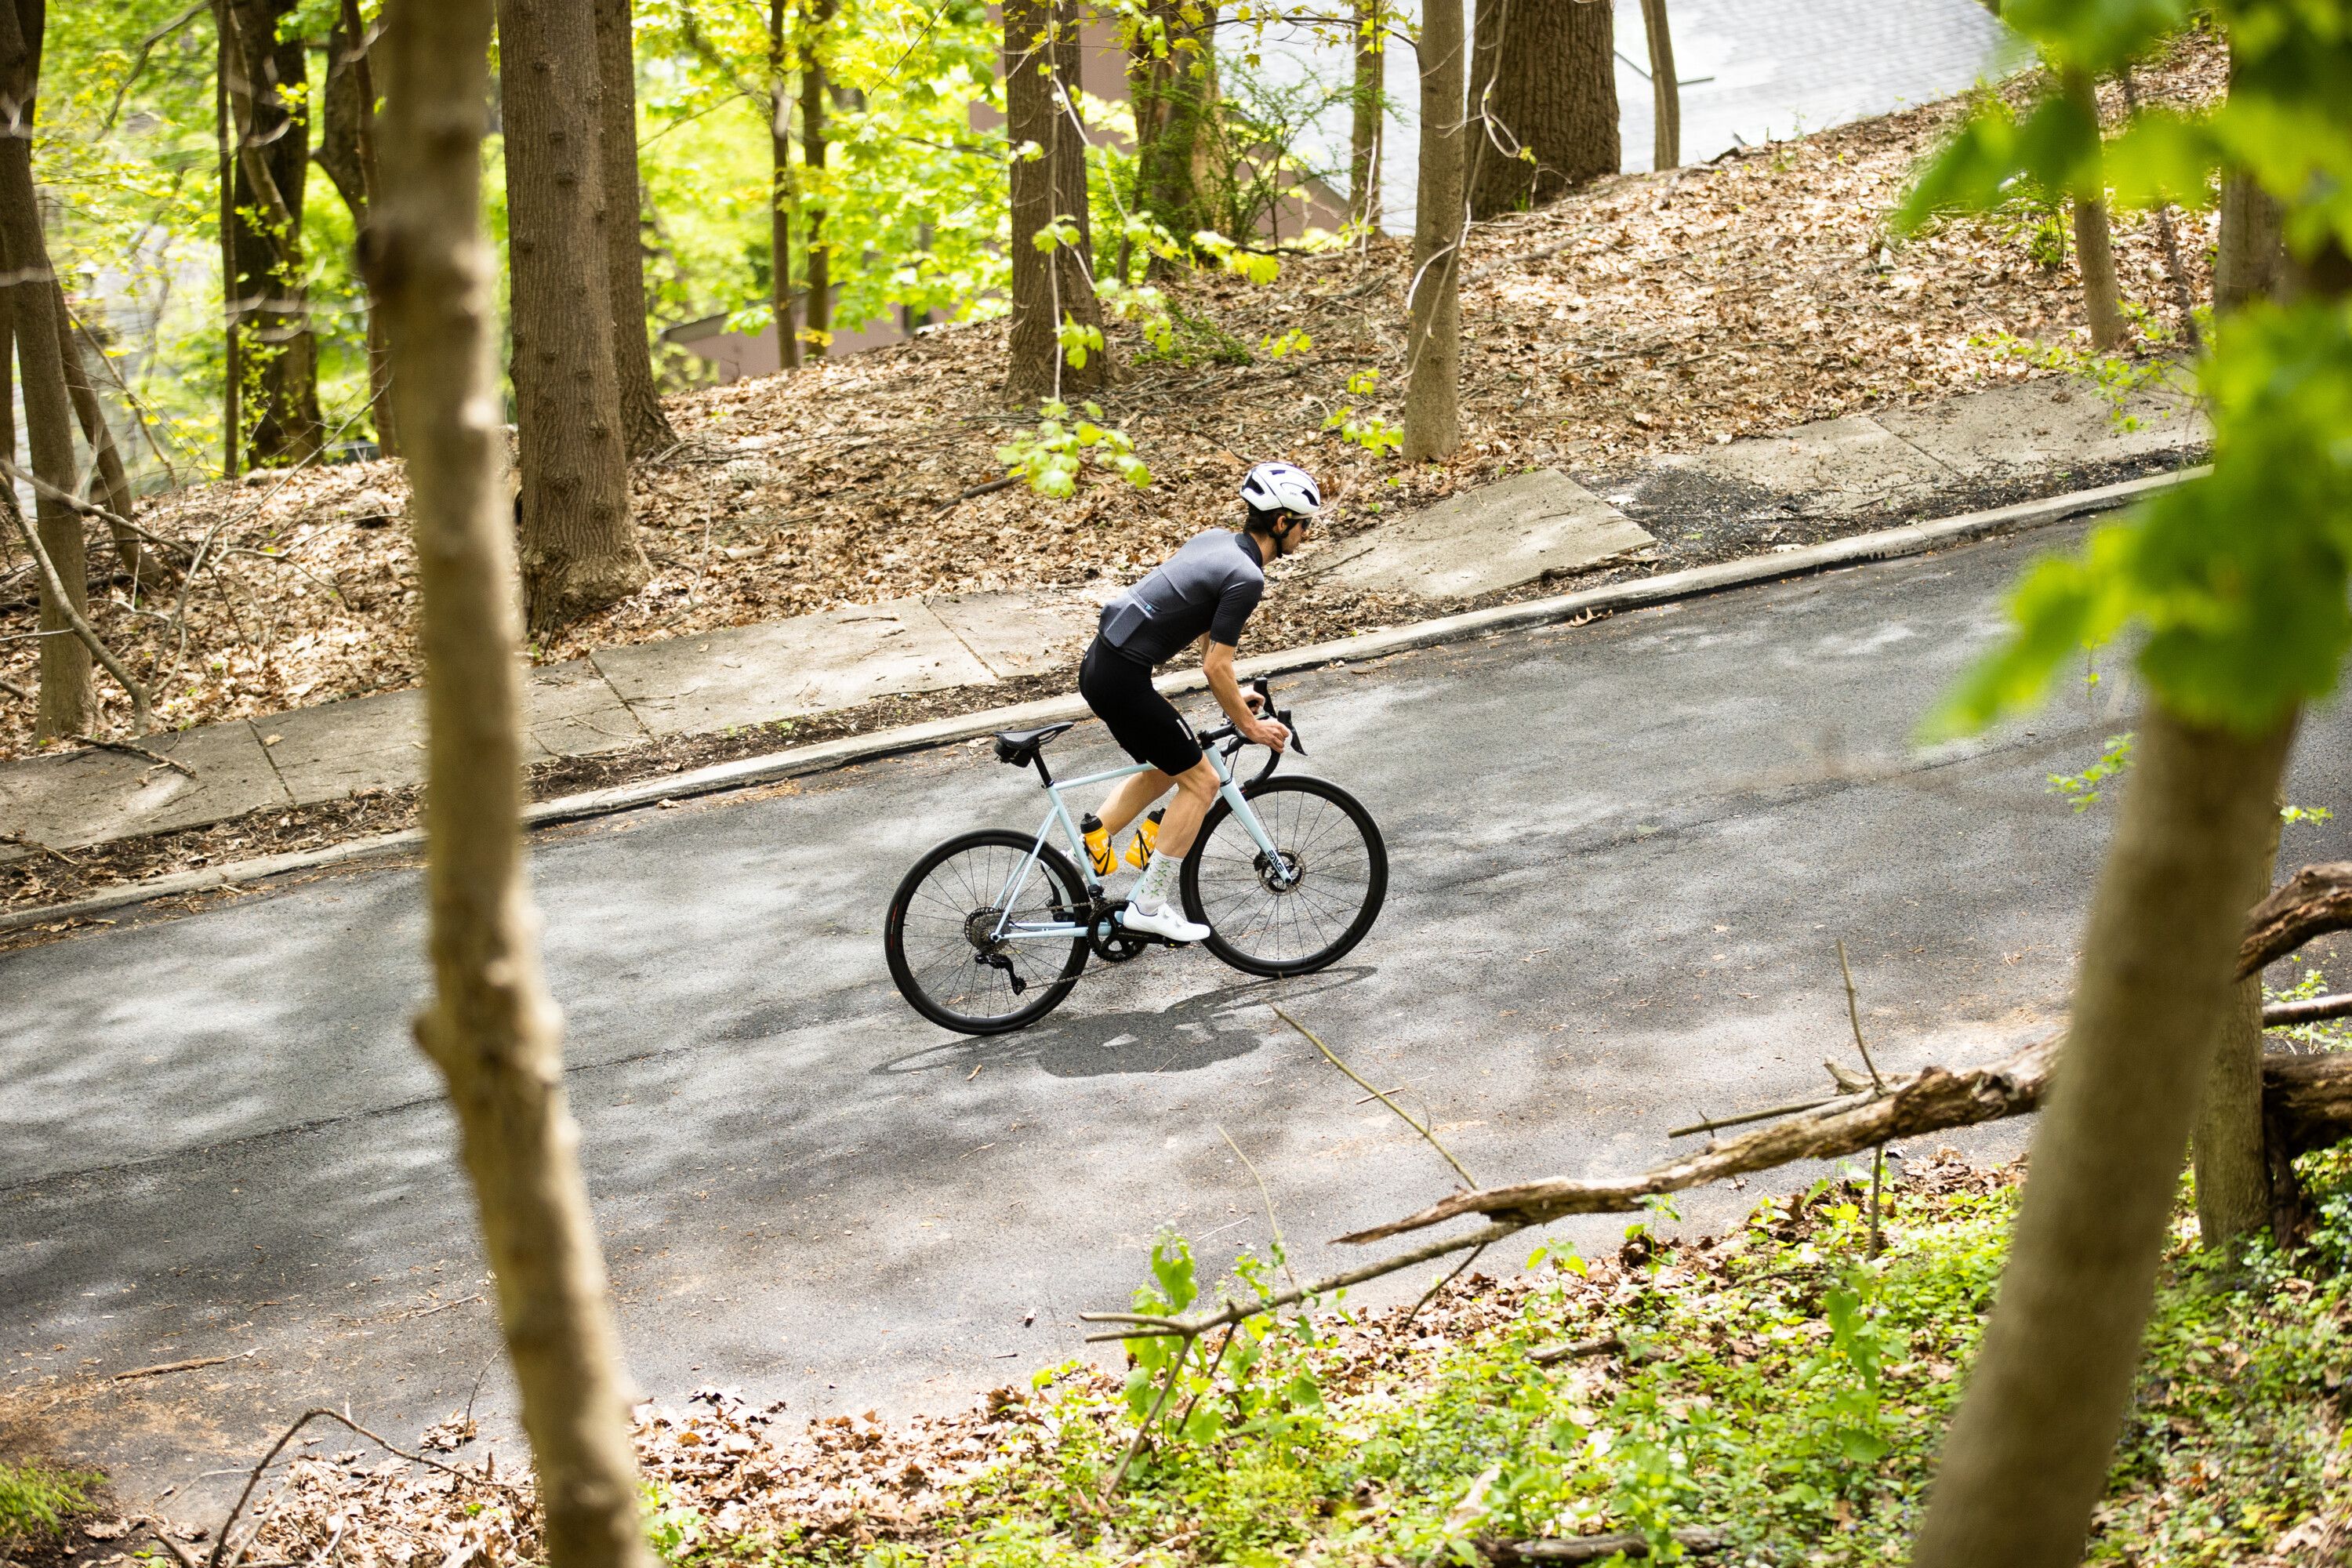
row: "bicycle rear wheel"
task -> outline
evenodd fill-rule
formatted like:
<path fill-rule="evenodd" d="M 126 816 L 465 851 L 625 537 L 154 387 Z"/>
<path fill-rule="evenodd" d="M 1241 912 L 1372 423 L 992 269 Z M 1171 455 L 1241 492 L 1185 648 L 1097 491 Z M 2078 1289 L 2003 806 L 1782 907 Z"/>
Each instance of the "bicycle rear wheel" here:
<path fill-rule="evenodd" d="M 1026 835 L 1002 829 L 975 831 L 949 839 L 922 856 L 894 893 L 886 921 L 885 948 L 892 978 L 906 999 L 920 1015 L 943 1027 L 975 1036 L 1018 1030 L 1042 1017 L 1066 998 L 1087 960 L 1085 937 L 1024 940 L 993 936 L 1009 906 L 1012 921 L 1083 924 L 1091 905 L 1077 870 L 1066 856 Z"/>
<path fill-rule="evenodd" d="M 1292 876 L 1286 886 L 1274 875 L 1271 861 L 1222 798 L 1207 815 L 1195 845 L 1182 865 L 1180 884 L 1187 916 L 1213 930 L 1205 945 L 1221 960 L 1249 973 L 1272 976 L 1297 975 L 1324 968 L 1351 950 L 1370 930 L 1384 900 L 1387 872 L 1384 842 L 1369 812 L 1348 792 L 1319 777 L 1277 775 L 1244 787 L 1245 797 Z"/>

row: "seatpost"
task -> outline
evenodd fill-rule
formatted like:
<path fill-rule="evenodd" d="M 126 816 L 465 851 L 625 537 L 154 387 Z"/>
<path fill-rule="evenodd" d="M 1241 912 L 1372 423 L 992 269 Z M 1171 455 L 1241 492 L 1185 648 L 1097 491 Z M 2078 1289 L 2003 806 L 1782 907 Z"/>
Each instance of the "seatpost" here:
<path fill-rule="evenodd" d="M 1053 781 L 1041 746 L 1034 755 L 1033 760 L 1044 784 L 1048 787 L 1052 786 Z"/>

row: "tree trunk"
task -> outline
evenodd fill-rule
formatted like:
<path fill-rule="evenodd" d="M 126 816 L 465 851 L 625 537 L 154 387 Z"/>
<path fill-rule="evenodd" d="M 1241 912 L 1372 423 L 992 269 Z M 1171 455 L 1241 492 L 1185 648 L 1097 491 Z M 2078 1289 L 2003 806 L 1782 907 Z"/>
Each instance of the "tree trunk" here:
<path fill-rule="evenodd" d="M 1350 184 L 1349 221 L 1369 228 L 1378 227 L 1381 213 L 1379 184 L 1384 113 L 1384 18 L 1380 0 L 1352 0 L 1356 34 L 1351 104 Z"/>
<path fill-rule="evenodd" d="M 124 522 L 109 521 L 108 526 L 116 554 L 138 592 L 176 576 L 158 553 L 144 547 L 139 534 L 125 525 L 134 507 L 134 496 L 121 456 L 76 336 L 61 287 L 52 283 L 52 301 L 62 370 L 69 400 L 92 455 L 99 482 L 98 503 Z"/>
<path fill-rule="evenodd" d="M 240 472 L 243 444 L 244 312 L 237 290 L 236 193 L 236 141 L 228 107 L 227 81 L 231 72 L 229 34 L 226 27 L 217 29 L 215 84 L 215 127 L 217 145 L 218 222 L 222 308 L 224 385 L 222 407 L 224 478 L 236 478 Z"/>
<path fill-rule="evenodd" d="M 2123 344 L 2125 331 L 2118 284 L 2112 250 L 2107 208 L 2103 193 L 2092 195 L 2077 193 L 2073 202 L 2074 237 L 2083 279 L 2091 340 L 2095 352 L 2113 353 Z M 2070 68 L 2063 77 L 2063 90 L 2078 110 L 2086 114 L 2095 129 L 2099 121 L 2095 83 L 2087 73 Z"/>
<path fill-rule="evenodd" d="M 317 396 L 317 343 L 309 323 L 301 222 L 310 147 L 308 49 L 302 39 L 278 40 L 279 21 L 295 8 L 293 0 L 212 0 L 223 44 L 221 58 L 230 132 L 236 150 L 232 167 L 232 287 L 239 319 L 251 324 L 239 351 L 244 369 L 256 379 L 261 403 L 245 441 L 253 466 L 302 462 L 319 455 L 325 434 Z"/>
<path fill-rule="evenodd" d="M 1465 44 L 1462 0 L 1427 0 L 1418 47 L 1421 125 L 1417 208 L 1410 296 L 1406 395 L 1402 455 L 1410 462 L 1448 458 L 1459 446 L 1459 246 L 1467 223 L 1465 208 Z"/>
<path fill-rule="evenodd" d="M 2031 1169 L 1995 1310 L 1945 1449 L 1913 1562 L 1916 1568 L 2076 1568 L 2130 1393 L 2185 1142 L 2221 1019 L 2230 1005 L 2248 885 L 2271 826 L 2291 725 L 2256 740 L 2189 726 L 2152 703 L 2085 931 L 2067 1044 L 2050 1100 L 2032 1140 Z"/>
<path fill-rule="evenodd" d="M 835 0 L 807 0 L 803 12 L 801 93 L 803 162 L 813 181 L 826 166 L 824 126 L 828 90 L 824 33 L 835 13 Z M 823 243 L 824 207 L 804 203 L 805 265 L 806 289 L 803 306 L 805 359 L 825 358 L 831 329 L 830 257 Z"/>
<path fill-rule="evenodd" d="M 1662 171 L 1681 165 L 1680 141 L 1679 85 L 1674 57 L 1666 0 L 1641 0 L 1654 89 L 1654 169 Z"/>
<path fill-rule="evenodd" d="M 1200 184 L 1204 136 L 1210 131 L 1216 88 L 1213 45 L 1216 14 L 1188 0 L 1150 0 L 1128 64 L 1128 75 L 1136 128 L 1135 210 L 1156 221 L 1181 243 L 1189 244 L 1194 232 L 1221 226 Z M 1188 8 L 1199 22 L 1185 19 Z"/>
<path fill-rule="evenodd" d="M 2228 313 L 2257 299 L 2280 295 L 2286 269 L 2281 207 L 2249 174 L 2233 168 L 2225 173 L 2221 185 L 2218 247 L 2214 268 L 2214 310 L 2217 315 Z M 2237 63 L 2233 47 L 2231 64 L 2231 78 L 2236 74 Z"/>
<path fill-rule="evenodd" d="M 1034 142 L 1041 156 L 1013 159 L 1010 169 L 1013 299 L 1007 396 L 1018 404 L 1098 390 L 1107 377 L 1107 354 L 1088 351 L 1082 364 L 1072 363 L 1060 347 L 1058 327 L 1065 319 L 1099 330 L 1102 315 L 1080 248 L 1062 244 L 1040 252 L 1034 238 L 1058 216 L 1083 223 L 1083 211 L 1065 211 L 1069 162 L 1076 154 L 1075 132 L 1062 113 L 1058 81 L 1062 54 L 1054 36 L 1065 20 L 1051 0 L 1009 0 L 1004 8 L 1008 138 L 1013 147 Z"/>
<path fill-rule="evenodd" d="M 772 312 L 782 369 L 798 369 L 801 360 L 792 288 L 792 238 L 793 180 L 790 159 L 790 132 L 785 20 L 787 0 L 769 0 L 769 96 L 772 166 L 771 202 L 771 289 Z"/>
<path fill-rule="evenodd" d="M 1480 219 L 1551 201 L 1572 186 L 1621 168 L 1612 10 L 1602 0 L 1477 0 L 1470 95 L 1469 192 L 1472 215 Z"/>
<path fill-rule="evenodd" d="M 626 1387 L 562 1073 L 559 1012 L 545 988 L 521 858 L 520 696 L 511 584 L 515 569 L 499 474 L 502 447 L 493 363 L 492 258 L 480 229 L 479 160 L 486 114 L 490 0 L 401 0 L 386 37 L 385 185 L 370 256 L 391 328 L 417 539 L 427 705 L 427 884 L 435 999 L 416 1021 L 417 1038 L 447 1083 L 536 1470 L 549 1568 L 650 1568 L 625 1422 Z M 536 74 L 544 41 L 530 28 L 501 36 L 506 49 L 525 44 L 519 74 Z"/>
<path fill-rule="evenodd" d="M 1055 100 L 1055 139 L 1051 145 L 1056 215 L 1072 219 L 1077 230 L 1079 265 L 1089 280 L 1095 268 L 1091 237 L 1090 199 L 1085 154 L 1085 139 L 1076 95 L 1081 82 L 1082 0 L 1052 0 L 1055 20 L 1053 50 L 1054 79 L 1062 89 Z"/>
<path fill-rule="evenodd" d="M 614 354 L 625 443 L 630 457 L 652 457 L 678 444 L 656 391 L 652 371 L 640 227 L 641 195 L 635 114 L 632 0 L 593 0 L 603 110 L 600 142 L 604 200 L 601 207 L 613 317 Z"/>
<path fill-rule="evenodd" d="M 2266 1145 L 2263 1096 L 2263 980 L 2259 972 L 2240 981 L 2221 1023 L 2211 1067 L 2204 1086 L 2190 1142 L 2201 1244 L 2209 1250 L 2222 1251 L 2268 1227 L 2273 1214 L 2272 1171 Z M 2251 909 L 2269 892 L 2280 836 L 2279 800 L 2274 798 L 2263 850 L 2242 890 L 2244 907 Z"/>
<path fill-rule="evenodd" d="M 594 26 L 587 6 L 568 0 L 499 0 L 499 70 L 509 214 L 513 359 L 520 455 L 520 564 L 529 626 L 537 635 L 626 597 L 644 585 L 651 573 L 633 531 L 614 355 L 610 280 L 599 223 L 601 95 Z"/>
<path fill-rule="evenodd" d="M 352 214 L 354 233 L 362 244 L 377 189 L 375 124 L 377 93 L 369 56 L 369 37 L 357 0 L 342 0 L 328 40 L 329 75 L 323 98 L 321 138 L 316 157 Z M 381 456 L 399 455 L 389 384 L 389 361 L 380 304 L 370 289 L 366 333 L 371 417 Z"/>
<path fill-rule="evenodd" d="M 72 431 L 74 418 L 56 322 L 58 290 L 47 249 L 31 165 L 29 133 L 0 135 L 0 263 L 7 280 L 34 476 L 60 493 L 72 494 L 77 479 Z M 42 494 L 36 502 L 36 529 L 58 580 L 54 591 L 46 574 L 41 580 L 37 626 L 47 635 L 40 641 L 35 733 L 43 738 L 89 732 L 96 725 L 98 710 L 91 656 L 84 644 L 67 633 L 72 619 L 87 606 L 88 553 L 81 519 L 58 500 Z M 29 127 L 34 121 L 43 14 L 42 0 L 0 0 L 0 116 L 13 126 Z"/>

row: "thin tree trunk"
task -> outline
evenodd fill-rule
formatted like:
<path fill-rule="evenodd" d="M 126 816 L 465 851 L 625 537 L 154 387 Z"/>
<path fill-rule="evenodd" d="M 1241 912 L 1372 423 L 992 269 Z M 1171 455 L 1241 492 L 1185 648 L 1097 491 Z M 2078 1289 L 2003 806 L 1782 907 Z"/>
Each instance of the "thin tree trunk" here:
<path fill-rule="evenodd" d="M 59 493 L 72 494 L 77 479 L 72 429 L 74 420 L 56 320 L 58 290 L 46 246 L 31 164 L 31 135 L 22 130 L 0 138 L 0 264 L 8 279 L 33 474 Z M 88 551 L 81 519 L 59 500 L 46 493 L 36 500 L 36 526 L 41 546 L 56 571 L 42 574 L 37 626 L 43 633 L 64 634 L 87 605 Z M 41 638 L 35 732 L 41 737 L 88 733 L 95 727 L 98 710 L 91 655 L 85 645 L 68 634 Z M 0 0 L 0 121 L 27 129 L 34 121 L 43 14 L 42 0 Z"/>
<path fill-rule="evenodd" d="M 625 1423 L 625 1394 L 600 1253 L 562 1084 L 559 1014 L 544 982 L 520 844 L 520 692 L 511 584 L 516 565 L 502 507 L 490 255 L 480 228 L 479 153 L 485 126 L 490 0 L 401 0 L 383 44 L 392 85 L 385 113 L 385 186 L 372 257 L 391 327 L 417 538 L 427 704 L 427 884 L 435 999 L 416 1021 L 417 1040 L 446 1079 L 497 1289 L 498 1306 L 538 1475 L 545 1559 L 551 1568 L 650 1568 Z"/>
<path fill-rule="evenodd" d="M 1665 170 L 1681 165 L 1679 96 L 1679 82 L 1674 57 L 1666 0 L 1641 0 L 1653 84 L 1654 132 L 1654 169 Z"/>
<path fill-rule="evenodd" d="M 2272 1175 L 2266 1143 L 2262 1092 L 2263 981 L 2258 973 L 2239 982 L 2222 1021 L 2210 1073 L 2205 1082 L 2191 1138 L 2197 1213 L 2203 1247 L 2220 1252 L 2269 1226 L 2273 1211 Z M 2279 800 L 2274 799 L 2263 850 L 2242 891 L 2245 909 L 2254 907 L 2270 890 L 2280 834 Z"/>
<path fill-rule="evenodd" d="M 18 462 L 15 410 L 14 289 L 0 286 L 0 456 L 13 464 Z M 11 518 L 22 516 L 16 479 L 0 475 L 0 508 Z M 17 548 L 14 535 L 6 529 L 0 529 L 0 562 L 12 561 Z M 5 266 L 5 240 L 0 238 L 0 266 Z"/>
<path fill-rule="evenodd" d="M 528 624 L 537 635 L 633 595 L 651 575 L 630 518 L 626 459 L 614 362 L 610 279 L 599 222 L 601 92 L 594 25 L 587 6 L 570 0 L 499 0 L 499 68 L 508 178 L 514 379 L 520 435 L 521 520 L 520 560 Z"/>
<path fill-rule="evenodd" d="M 603 108 L 600 142 L 604 200 L 601 207 L 613 317 L 614 356 L 625 442 L 630 457 L 649 458 L 676 447 L 677 439 L 661 403 L 652 372 L 640 225 L 641 195 L 635 112 L 632 0 L 593 0 Z"/>
<path fill-rule="evenodd" d="M 1060 348 L 1057 328 L 1065 319 L 1100 330 L 1101 311 L 1079 249 L 1061 244 L 1041 252 L 1034 240 L 1056 216 L 1079 217 L 1061 210 L 1067 177 L 1065 163 L 1075 131 L 1062 115 L 1056 84 L 1060 54 L 1053 37 L 1060 15 L 1050 0 L 1008 0 L 1004 11 L 1008 136 L 1013 145 L 1034 142 L 1044 155 L 1013 160 L 1009 173 L 1013 292 L 1007 397 L 1017 404 L 1097 390 L 1107 378 L 1107 354 L 1089 352 L 1083 365 L 1070 363 Z"/>
<path fill-rule="evenodd" d="M 1551 201 L 1574 185 L 1619 170 L 1622 161 L 1612 8 L 1602 0 L 1477 0 L 1470 93 L 1469 195 L 1473 216 L 1481 219 Z"/>
<path fill-rule="evenodd" d="M 309 322 L 301 222 L 309 147 L 308 47 L 299 39 L 279 40 L 279 22 L 293 7 L 292 0 L 212 0 L 223 43 L 222 60 L 229 127 L 235 147 L 231 229 L 236 289 L 255 324 L 240 352 L 259 360 L 261 405 L 247 441 L 254 464 L 295 463 L 318 456 L 325 431 L 318 403 L 316 340 Z"/>
<path fill-rule="evenodd" d="M 1465 47 L 1462 0 L 1427 0 L 1418 47 L 1421 126 L 1417 205 L 1411 287 L 1402 457 L 1417 463 L 1449 457 L 1459 446 L 1459 247 L 1466 224 L 1464 190 Z"/>
<path fill-rule="evenodd" d="M 2282 213 L 2278 203 L 2247 173 L 2233 168 L 2225 173 L 2221 185 L 2218 245 L 2214 271 L 2214 311 L 2224 315 L 2255 300 L 2280 295 L 2286 270 Z M 2233 48 L 2231 68 L 2233 79 L 2238 67 Z"/>
<path fill-rule="evenodd" d="M 217 142 L 218 219 L 222 305 L 224 384 L 223 397 L 223 473 L 227 479 L 239 476 L 243 446 L 244 307 L 239 289 L 236 258 L 237 220 L 236 215 L 236 138 L 228 107 L 227 82 L 231 70 L 229 32 L 224 27 L 217 31 L 215 82 L 215 127 Z"/>
<path fill-rule="evenodd" d="M 819 179 L 827 163 L 824 130 L 829 81 L 824 61 L 824 30 L 834 16 L 835 0 L 808 0 L 803 11 L 801 94 L 803 163 L 812 180 Z M 804 203 L 805 292 L 803 307 L 805 359 L 825 358 L 831 329 L 831 292 L 829 254 L 823 242 L 824 208 Z"/>
<path fill-rule="evenodd" d="M 2073 221 L 2092 343 L 2095 352 L 2111 353 L 2122 346 L 2125 332 L 2118 282 L 2113 256 L 2107 206 L 2103 195 L 2076 194 L 2073 203 Z M 2095 82 L 2086 72 L 2069 68 L 2062 78 L 2064 95 L 2097 126 L 2098 111 Z"/>
<path fill-rule="evenodd" d="M 771 209 L 772 265 L 771 280 L 772 312 L 782 369 L 797 369 L 801 363 L 800 341 L 794 318 L 792 258 L 793 179 L 790 158 L 791 137 L 786 41 L 787 0 L 769 0 L 769 96 L 772 164 Z"/>
<path fill-rule="evenodd" d="M 2153 704 L 2140 728 L 2137 760 L 2088 918 L 2064 1057 L 2032 1147 L 2031 1170 L 1995 1310 L 1948 1438 L 1913 1561 L 1916 1568 L 2076 1568 L 2132 1386 L 2184 1145 L 2231 991 L 2251 877 L 2270 831 L 2291 725 L 2256 740 L 2189 726 Z"/>
<path fill-rule="evenodd" d="M 1085 153 L 1085 140 L 1076 95 L 1081 80 L 1081 0 L 1052 0 L 1056 19 L 1053 48 L 1054 79 L 1062 90 L 1056 97 L 1055 137 L 1049 149 L 1054 171 L 1056 215 L 1071 218 L 1077 228 L 1079 265 L 1090 279 L 1095 266 L 1091 242 L 1091 211 Z M 1214 79 L 1212 73 L 1209 90 L 1213 91 Z"/>
<path fill-rule="evenodd" d="M 368 34 L 357 0 L 342 0 L 329 36 L 329 75 L 323 100 L 321 138 L 316 157 L 352 214 L 354 232 L 363 246 L 370 215 L 376 199 L 375 121 L 377 94 L 370 61 Z M 389 391 L 389 361 L 380 303 L 370 289 L 366 331 L 372 419 L 381 456 L 398 456 L 395 423 Z"/>
<path fill-rule="evenodd" d="M 1369 228 L 1378 227 L 1381 213 L 1379 181 L 1383 122 L 1385 48 L 1381 30 L 1384 25 L 1381 0 L 1353 0 L 1352 14 L 1356 26 L 1351 107 L 1350 181 L 1349 221 Z"/>
<path fill-rule="evenodd" d="M 61 287 L 52 283 L 52 300 L 62 371 L 70 402 L 93 458 L 101 505 L 116 517 L 127 521 L 133 510 L 134 496 L 120 453 L 75 335 Z M 120 522 L 109 521 L 110 534 L 119 561 L 139 591 L 175 575 L 156 552 L 146 549 L 138 534 Z"/>

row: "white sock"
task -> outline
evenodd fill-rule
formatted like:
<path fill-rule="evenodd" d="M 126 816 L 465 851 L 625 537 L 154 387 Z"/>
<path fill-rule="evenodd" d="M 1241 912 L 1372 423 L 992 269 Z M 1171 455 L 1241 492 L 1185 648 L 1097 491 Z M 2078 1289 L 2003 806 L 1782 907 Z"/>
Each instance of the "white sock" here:
<path fill-rule="evenodd" d="M 1131 892 L 1130 902 L 1143 914 L 1156 914 L 1167 901 L 1177 862 L 1155 851 Z"/>

